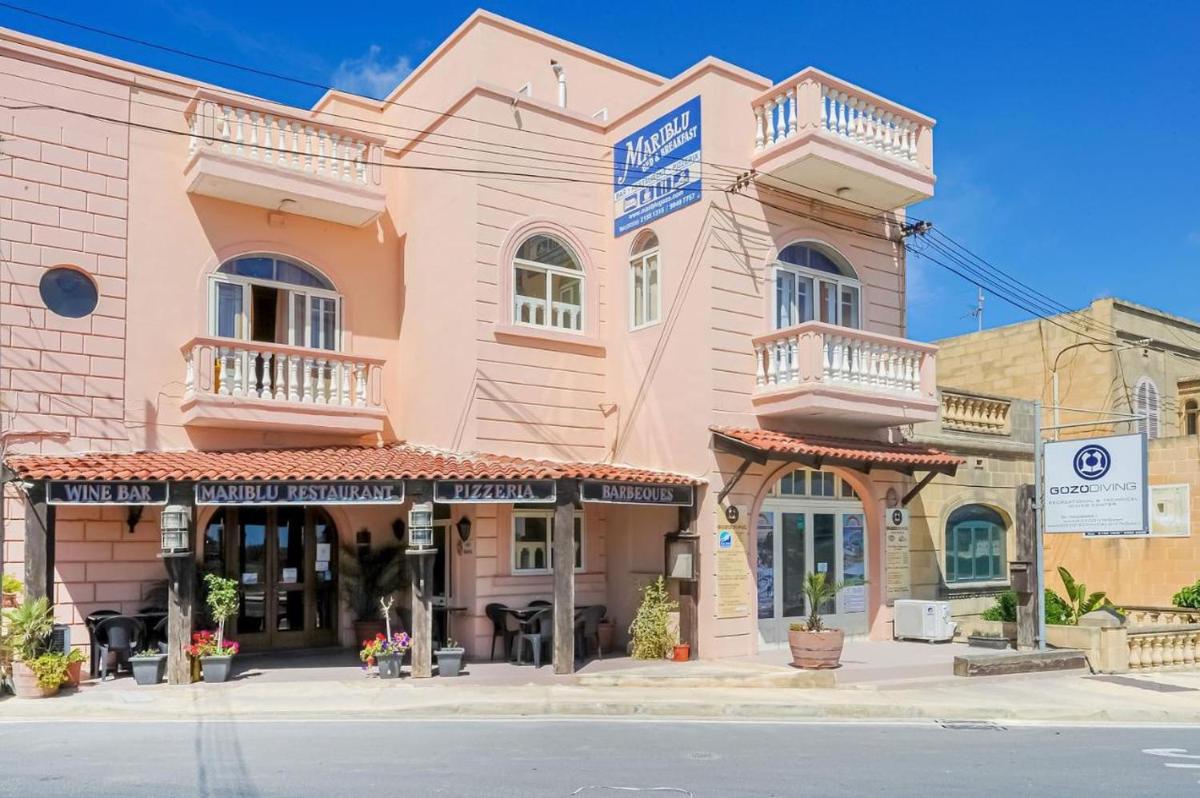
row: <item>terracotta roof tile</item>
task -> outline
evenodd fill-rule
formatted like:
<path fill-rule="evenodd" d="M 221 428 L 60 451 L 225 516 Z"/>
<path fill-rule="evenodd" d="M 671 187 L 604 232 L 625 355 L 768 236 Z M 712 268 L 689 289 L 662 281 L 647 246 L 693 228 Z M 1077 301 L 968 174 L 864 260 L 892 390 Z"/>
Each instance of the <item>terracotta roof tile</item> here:
<path fill-rule="evenodd" d="M 380 447 L 350 446 L 292 449 L 224 451 L 167 451 L 62 455 L 17 455 L 8 457 L 5 464 L 21 479 L 123 480 L 307 480 L 396 479 L 528 479 L 543 478 L 592 479 L 673 484 L 699 484 L 699 480 L 688 476 L 618 465 L 594 463 L 565 463 L 482 453 L 458 453 L 403 444 Z"/>
<path fill-rule="evenodd" d="M 914 444 L 896 444 L 888 442 L 766 430 L 713 426 L 712 432 L 768 454 L 797 455 L 883 467 L 891 466 L 906 469 L 952 470 L 966 461 L 936 449 Z"/>

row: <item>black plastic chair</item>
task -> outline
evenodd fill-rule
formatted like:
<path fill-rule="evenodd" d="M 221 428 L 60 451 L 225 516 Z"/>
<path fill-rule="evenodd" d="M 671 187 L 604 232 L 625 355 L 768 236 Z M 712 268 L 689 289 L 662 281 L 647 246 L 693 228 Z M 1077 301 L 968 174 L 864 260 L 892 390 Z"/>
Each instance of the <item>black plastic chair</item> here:
<path fill-rule="evenodd" d="M 131 617 L 119 615 L 103 618 L 97 623 L 95 638 L 99 649 L 98 653 L 101 679 L 106 679 L 108 674 L 108 658 L 114 656 L 114 671 L 118 673 L 123 662 L 128 667 L 130 657 L 139 650 L 146 638 L 146 630 L 141 621 Z"/>
<path fill-rule="evenodd" d="M 160 652 L 165 654 L 169 652 L 169 642 L 168 638 L 169 634 L 167 627 L 169 618 L 165 616 L 154 625 L 149 634 L 149 646 L 153 648 L 157 648 Z"/>
<path fill-rule="evenodd" d="M 98 647 L 95 633 L 97 623 L 104 618 L 117 616 L 121 613 L 116 610 L 112 610 L 105 609 L 95 611 L 86 616 L 84 622 L 89 634 L 90 652 L 89 674 L 94 679 L 98 674 Z"/>
<path fill-rule="evenodd" d="M 590 605 L 580 611 L 576 627 L 576 638 L 577 642 L 576 653 L 577 658 L 587 657 L 588 649 L 588 641 L 594 641 L 597 657 L 603 657 L 603 652 L 600 645 L 599 630 L 599 625 L 606 613 L 606 607 L 602 605 Z"/>
<path fill-rule="evenodd" d="M 485 608 L 485 614 L 492 621 L 493 629 L 489 659 L 494 661 L 494 650 L 497 639 L 502 639 L 502 651 L 505 660 L 509 660 L 513 640 L 517 634 L 518 630 L 510 627 L 511 614 L 507 610 L 506 604 L 498 603 L 489 603 Z"/>
<path fill-rule="evenodd" d="M 529 601 L 528 606 L 531 607 L 535 607 L 552 606 L 552 602 L 545 600 L 538 599 L 538 600 Z"/>
<path fill-rule="evenodd" d="M 518 635 L 517 642 L 518 649 L 517 656 L 517 665 L 524 664 L 523 656 L 525 643 L 529 643 L 535 668 L 541 668 L 542 652 L 542 647 L 551 645 L 553 641 L 554 621 L 552 608 L 547 607 L 540 610 L 528 620 L 524 628 Z M 537 628 L 536 632 L 524 631 L 529 628 Z"/>

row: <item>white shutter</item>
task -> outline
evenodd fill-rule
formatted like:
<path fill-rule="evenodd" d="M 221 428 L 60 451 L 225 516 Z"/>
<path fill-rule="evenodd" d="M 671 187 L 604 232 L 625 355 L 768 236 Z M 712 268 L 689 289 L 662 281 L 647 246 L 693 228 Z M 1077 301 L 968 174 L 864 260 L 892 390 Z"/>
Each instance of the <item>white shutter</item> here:
<path fill-rule="evenodd" d="M 1135 413 L 1145 417 L 1138 420 L 1137 427 L 1139 432 L 1144 432 L 1150 440 L 1160 437 L 1160 400 L 1157 386 L 1151 379 L 1143 377 L 1135 384 Z"/>

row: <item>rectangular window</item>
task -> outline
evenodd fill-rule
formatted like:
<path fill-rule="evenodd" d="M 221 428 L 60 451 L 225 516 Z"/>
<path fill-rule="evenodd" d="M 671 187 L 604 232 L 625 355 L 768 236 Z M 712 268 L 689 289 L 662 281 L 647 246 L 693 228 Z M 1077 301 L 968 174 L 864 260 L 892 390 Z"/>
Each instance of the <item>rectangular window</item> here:
<path fill-rule="evenodd" d="M 841 326 L 856 328 L 860 327 L 859 318 L 859 290 L 856 286 L 842 285 L 840 289 L 841 293 Z"/>
<path fill-rule="evenodd" d="M 548 574 L 553 572 L 553 522 L 554 512 L 550 510 L 515 510 L 513 520 L 512 557 L 512 574 Z M 584 566 L 584 549 L 583 516 L 582 511 L 576 511 L 574 518 L 575 556 L 575 571 L 582 571 Z"/>
<path fill-rule="evenodd" d="M 244 338 L 244 290 L 241 284 L 221 282 L 215 282 L 214 334 L 219 337 L 238 339 Z"/>
<path fill-rule="evenodd" d="M 810 276 L 805 269 L 775 266 L 775 296 L 774 321 L 776 329 L 782 329 L 813 320 L 855 328 L 861 327 L 861 293 L 857 282 L 847 277 Z"/>
<path fill-rule="evenodd" d="M 835 497 L 835 475 L 829 472 L 813 472 L 811 475 L 811 495 L 815 497 Z"/>
<path fill-rule="evenodd" d="M 796 300 L 796 274 L 788 270 L 778 269 L 776 273 L 776 300 L 775 321 L 776 329 L 784 329 L 798 324 L 795 304 Z"/>
<path fill-rule="evenodd" d="M 832 324 L 838 324 L 838 303 L 837 284 L 824 280 L 819 281 L 820 293 L 820 321 Z"/>
<path fill-rule="evenodd" d="M 651 252 L 631 260 L 631 328 L 638 328 L 656 323 L 660 320 L 660 286 L 658 256 L 657 252 Z"/>
<path fill-rule="evenodd" d="M 954 525 L 950 530 L 947 542 L 947 582 L 974 582 L 1002 580 L 1005 576 L 1003 550 L 1005 529 L 994 524 L 985 522 L 961 522 Z"/>

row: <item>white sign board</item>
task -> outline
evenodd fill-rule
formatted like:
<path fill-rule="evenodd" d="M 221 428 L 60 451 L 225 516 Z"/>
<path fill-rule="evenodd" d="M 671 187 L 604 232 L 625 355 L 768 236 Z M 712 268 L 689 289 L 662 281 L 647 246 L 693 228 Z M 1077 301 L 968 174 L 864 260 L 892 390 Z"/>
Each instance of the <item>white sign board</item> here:
<path fill-rule="evenodd" d="M 1146 460 L 1145 439 L 1142 433 L 1046 443 L 1044 447 L 1044 531 L 1048 534 L 1062 533 L 1117 534 L 1148 534 Z"/>
<path fill-rule="evenodd" d="M 885 509 L 885 533 L 886 599 L 889 604 L 897 599 L 908 599 L 911 595 L 910 515 L 909 510 L 900 508 Z"/>

